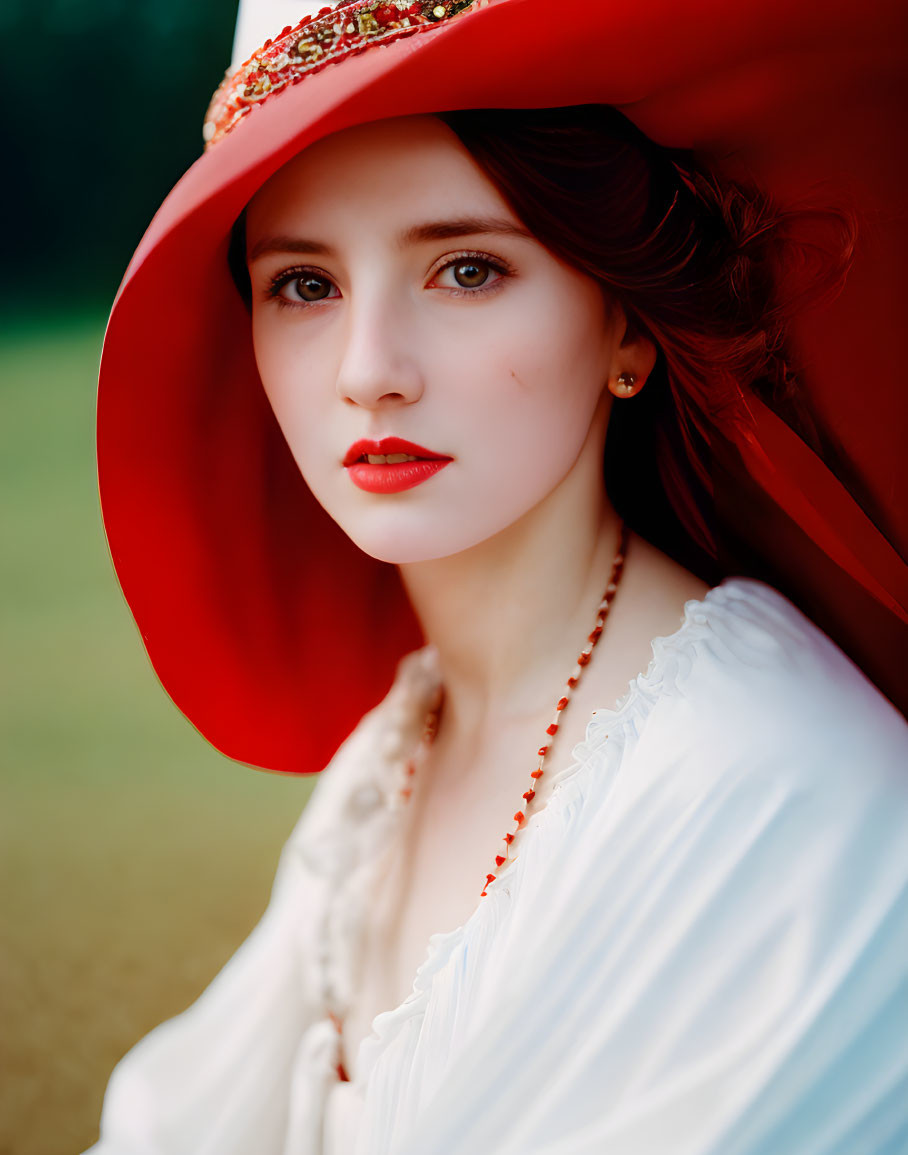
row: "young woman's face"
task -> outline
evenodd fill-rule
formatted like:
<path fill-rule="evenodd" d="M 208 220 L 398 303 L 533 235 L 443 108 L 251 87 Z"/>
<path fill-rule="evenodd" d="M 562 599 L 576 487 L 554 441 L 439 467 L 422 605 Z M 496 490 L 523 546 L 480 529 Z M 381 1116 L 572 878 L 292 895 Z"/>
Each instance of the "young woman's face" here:
<path fill-rule="evenodd" d="M 553 494 L 580 462 L 594 456 L 598 478 L 609 406 L 605 389 L 625 327 L 619 309 L 608 309 L 596 282 L 558 260 L 527 232 L 451 130 L 433 117 L 410 117 L 358 127 L 327 138 L 290 161 L 257 193 L 247 212 L 247 253 L 252 284 L 254 349 L 265 390 L 302 474 L 317 499 L 354 542 L 375 558 L 400 563 L 448 556 L 487 540 L 517 522 Z"/>

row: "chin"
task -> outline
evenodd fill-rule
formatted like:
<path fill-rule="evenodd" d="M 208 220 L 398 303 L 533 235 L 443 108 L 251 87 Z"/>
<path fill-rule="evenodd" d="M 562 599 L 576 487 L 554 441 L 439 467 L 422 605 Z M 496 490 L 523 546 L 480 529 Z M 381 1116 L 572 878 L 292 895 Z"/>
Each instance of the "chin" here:
<path fill-rule="evenodd" d="M 352 542 L 375 560 L 396 565 L 402 565 L 432 560 L 453 555 L 468 547 L 453 544 L 449 541 L 440 541 L 424 534 L 397 533 L 393 534 L 372 533 L 348 534 Z"/>
<path fill-rule="evenodd" d="M 352 542 L 368 555 L 376 560 L 396 565 L 403 565 L 440 559 L 464 552 L 495 534 L 495 528 L 485 533 L 473 526 L 458 526 L 450 524 L 450 519 L 432 518 L 427 522 L 423 519 L 415 519 L 407 525 L 402 523 L 406 520 L 398 517 L 379 520 L 384 524 L 355 525 L 338 523 Z M 397 524 L 387 524 L 392 520 Z"/>

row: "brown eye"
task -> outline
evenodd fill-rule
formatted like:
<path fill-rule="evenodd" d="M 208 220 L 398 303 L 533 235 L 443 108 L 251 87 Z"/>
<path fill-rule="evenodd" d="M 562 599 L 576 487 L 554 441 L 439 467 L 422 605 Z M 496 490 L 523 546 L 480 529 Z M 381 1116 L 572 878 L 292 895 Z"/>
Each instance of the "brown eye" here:
<path fill-rule="evenodd" d="M 294 293 L 298 299 L 309 302 L 321 300 L 328 297 L 332 288 L 332 283 L 325 278 L 307 274 L 291 282 Z"/>
<path fill-rule="evenodd" d="M 478 297 L 484 293 L 495 289 L 504 280 L 513 274 L 505 263 L 478 253 L 467 253 L 452 256 L 448 261 L 435 275 L 429 287 L 451 290 L 455 296 L 467 297 L 474 294 Z"/>
<path fill-rule="evenodd" d="M 488 280 L 490 272 L 490 266 L 483 262 L 474 260 L 469 260 L 457 264 L 452 267 L 454 278 L 458 285 L 464 288 L 479 288 Z"/>
<path fill-rule="evenodd" d="M 341 295 L 333 280 L 327 275 L 316 269 L 307 269 L 298 268 L 286 270 L 274 277 L 267 289 L 268 298 L 277 299 L 277 303 L 301 306 L 337 297 Z"/>

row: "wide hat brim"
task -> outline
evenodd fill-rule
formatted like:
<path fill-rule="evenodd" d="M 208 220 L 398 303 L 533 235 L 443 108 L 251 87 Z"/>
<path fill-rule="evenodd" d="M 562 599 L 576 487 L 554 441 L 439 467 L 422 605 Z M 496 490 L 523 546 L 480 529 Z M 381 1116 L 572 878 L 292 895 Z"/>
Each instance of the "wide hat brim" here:
<path fill-rule="evenodd" d="M 755 552 L 777 556 L 782 586 L 894 696 L 908 603 L 905 521 L 895 521 L 904 457 L 899 333 L 905 234 L 898 152 L 904 20 L 901 3 L 663 2 L 553 4 L 552 0 L 494 0 L 411 37 L 368 50 L 311 76 L 262 105 L 196 162 L 164 202 L 133 257 L 112 311 L 102 357 L 98 406 L 98 458 L 102 511 L 115 568 L 157 674 L 181 711 L 221 751 L 250 765 L 287 772 L 317 772 L 357 721 L 387 691 L 398 659 L 421 640 L 395 570 L 361 554 L 318 507 L 299 475 L 261 390 L 251 344 L 249 318 L 226 269 L 228 237 L 234 220 L 261 184 L 301 148 L 344 127 L 387 117 L 460 108 L 556 106 L 594 102 L 615 105 L 660 144 L 699 149 L 737 175 L 748 174 L 783 200 L 839 196 L 858 209 L 864 232 L 854 271 L 839 298 L 800 317 L 793 334 L 807 394 L 828 442 L 844 448 L 834 473 L 772 412 L 748 397 L 746 418 L 716 455 L 719 491 L 733 495 Z"/>

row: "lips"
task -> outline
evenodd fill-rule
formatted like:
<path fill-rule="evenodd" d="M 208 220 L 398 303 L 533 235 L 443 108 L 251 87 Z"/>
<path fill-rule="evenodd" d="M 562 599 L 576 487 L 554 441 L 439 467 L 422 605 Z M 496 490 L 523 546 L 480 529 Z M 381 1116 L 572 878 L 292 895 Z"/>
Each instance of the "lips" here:
<path fill-rule="evenodd" d="M 377 440 L 363 439 L 356 442 L 350 447 L 343 461 L 345 467 L 350 466 L 359 461 L 366 461 L 369 456 L 383 456 L 403 454 L 424 460 L 439 461 L 437 460 L 450 461 L 450 457 L 436 453 L 416 444 L 397 437 L 390 437 Z"/>
<path fill-rule="evenodd" d="M 412 442 L 394 436 L 377 440 L 365 439 L 354 442 L 342 461 L 352 482 L 361 489 L 375 493 L 395 493 L 416 487 L 437 473 L 453 460 L 450 456 L 438 454 Z"/>

